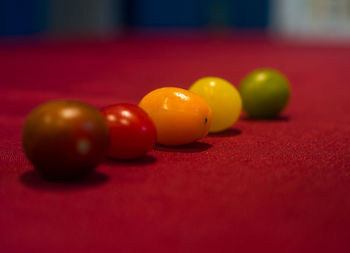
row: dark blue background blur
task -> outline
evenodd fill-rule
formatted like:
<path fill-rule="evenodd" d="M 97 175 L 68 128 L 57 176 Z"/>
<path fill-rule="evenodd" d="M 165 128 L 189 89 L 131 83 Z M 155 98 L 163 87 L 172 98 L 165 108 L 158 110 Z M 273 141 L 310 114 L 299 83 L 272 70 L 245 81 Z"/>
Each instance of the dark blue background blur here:
<path fill-rule="evenodd" d="M 47 1 L 43 0 L 0 0 L 0 35 L 21 35 L 34 34 L 44 30 L 45 28 L 46 19 L 45 17 L 47 9 Z"/>
<path fill-rule="evenodd" d="M 178 0 L 174 1 L 152 0 L 135 0 L 128 3 L 129 13 L 129 24 L 145 27 L 204 27 L 207 25 L 228 26 L 240 28 L 263 28 L 267 26 L 268 22 L 269 0 Z"/>
<path fill-rule="evenodd" d="M 269 0 L 0 0 L 0 35 L 4 36 L 19 35 L 49 34 L 72 35 L 107 34 L 131 28 L 222 28 L 264 29 L 268 25 L 269 15 Z"/>

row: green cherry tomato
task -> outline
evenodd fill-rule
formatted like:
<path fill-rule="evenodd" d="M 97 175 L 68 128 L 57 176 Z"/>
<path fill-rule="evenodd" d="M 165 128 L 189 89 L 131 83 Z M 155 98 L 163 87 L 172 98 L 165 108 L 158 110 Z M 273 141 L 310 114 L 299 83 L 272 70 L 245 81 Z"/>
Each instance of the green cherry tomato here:
<path fill-rule="evenodd" d="M 249 74 L 244 78 L 239 87 L 239 91 L 241 95 L 243 103 L 243 108 L 247 115 L 252 118 L 273 118 L 279 115 L 286 107 L 289 101 L 291 92 L 289 82 L 283 74 L 273 69 L 258 69 Z"/>

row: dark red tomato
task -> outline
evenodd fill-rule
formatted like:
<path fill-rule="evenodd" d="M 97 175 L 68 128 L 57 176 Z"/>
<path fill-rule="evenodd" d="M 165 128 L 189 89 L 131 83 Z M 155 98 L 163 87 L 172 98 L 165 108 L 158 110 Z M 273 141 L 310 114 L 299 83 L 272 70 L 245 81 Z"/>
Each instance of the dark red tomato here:
<path fill-rule="evenodd" d="M 139 157 L 144 155 L 154 147 L 157 135 L 156 129 L 154 123 L 144 110 L 135 105 L 129 104 L 116 104 L 103 108 L 101 111 L 107 121 L 109 128 L 110 137 L 109 152 L 108 151 L 109 157 L 117 159 L 130 159 Z"/>
<path fill-rule="evenodd" d="M 102 114 L 95 108 L 87 104 L 76 101 L 63 100 L 61 101 L 52 101 L 41 105 L 34 109 L 28 116 L 24 125 L 22 139 L 23 143 L 23 147 L 27 157 L 38 171 L 40 171 L 45 177 L 54 179 L 59 178 L 74 178 L 85 174 L 91 171 L 105 158 L 108 147 L 108 127 Z"/>

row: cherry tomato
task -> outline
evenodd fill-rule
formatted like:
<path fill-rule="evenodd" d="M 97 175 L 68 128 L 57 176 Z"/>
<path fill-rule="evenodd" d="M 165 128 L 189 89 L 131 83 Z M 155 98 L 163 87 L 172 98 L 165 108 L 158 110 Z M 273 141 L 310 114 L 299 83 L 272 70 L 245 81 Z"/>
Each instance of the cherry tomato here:
<path fill-rule="evenodd" d="M 152 91 L 143 98 L 139 104 L 139 106 L 145 110 L 152 119 L 156 126 L 157 130 L 157 143 L 169 146 L 174 146 L 186 144 L 193 142 L 207 135 L 210 127 L 212 115 L 210 108 L 204 99 L 197 95 L 189 91 L 180 88 L 166 87 Z"/>
<path fill-rule="evenodd" d="M 27 157 L 38 171 L 48 178 L 72 178 L 80 176 L 93 170 L 105 157 L 108 146 L 108 130 L 107 125 L 102 115 L 98 110 L 87 104 L 76 101 L 52 101 L 39 106 L 32 111 L 27 118 L 24 125 L 22 138 L 24 151 Z"/>
<path fill-rule="evenodd" d="M 242 101 L 240 95 L 238 91 L 232 84 L 225 80 L 220 78 L 214 77 L 206 77 L 200 79 L 193 84 L 189 89 L 190 91 L 195 93 L 204 98 L 211 108 L 213 113 L 211 127 L 209 132 L 219 132 L 227 129 L 231 127 L 238 119 L 241 113 L 242 109 Z"/>
<path fill-rule="evenodd" d="M 103 108 L 101 111 L 105 118 L 109 127 L 110 139 L 108 156 L 117 159 L 130 159 L 139 157 L 145 154 L 153 148 L 155 143 L 157 134 L 155 125 L 145 111 L 136 105 L 126 104 L 116 104 Z"/>
<path fill-rule="evenodd" d="M 243 102 L 244 111 L 252 118 L 272 118 L 278 116 L 288 104 L 290 96 L 290 87 L 289 82 L 283 74 L 273 69 L 259 69 L 252 72 L 244 78 L 239 87 Z"/>

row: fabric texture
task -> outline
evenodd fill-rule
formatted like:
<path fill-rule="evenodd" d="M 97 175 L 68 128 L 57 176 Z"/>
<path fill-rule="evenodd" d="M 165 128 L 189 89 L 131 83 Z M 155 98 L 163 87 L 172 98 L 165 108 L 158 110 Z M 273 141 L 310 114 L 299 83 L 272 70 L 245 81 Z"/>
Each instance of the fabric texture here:
<path fill-rule="evenodd" d="M 4 253 L 15 252 L 260 252 L 350 252 L 349 228 L 350 224 L 350 117 L 349 80 L 350 48 L 321 45 L 301 45 L 272 40 L 258 36 L 160 36 L 156 37 L 131 36 L 111 41 L 69 42 L 35 42 L 0 43 L 0 251 Z M 165 86 L 189 87 L 194 81 L 204 76 L 219 76 L 237 85 L 248 72 L 261 67 L 275 68 L 286 74 L 292 85 L 292 98 L 287 109 L 279 119 L 263 121 L 247 120 L 244 115 L 230 130 L 209 136 L 190 145 L 174 148 L 158 146 L 145 157 L 132 161 L 106 161 L 89 178 L 76 182 L 51 182 L 43 180 L 26 160 L 21 147 L 21 129 L 26 116 L 37 104 L 54 99 L 77 99 L 99 107 L 120 102 L 137 103 L 148 91 Z"/>

